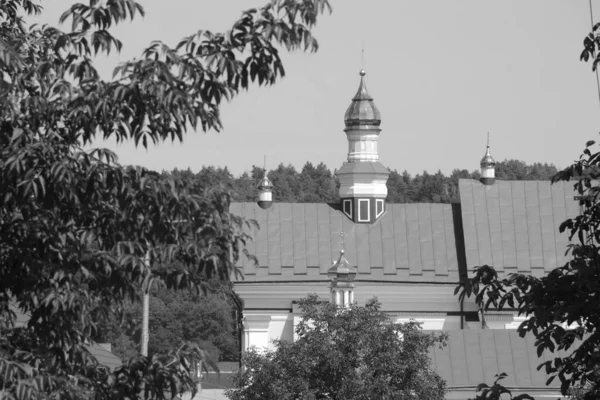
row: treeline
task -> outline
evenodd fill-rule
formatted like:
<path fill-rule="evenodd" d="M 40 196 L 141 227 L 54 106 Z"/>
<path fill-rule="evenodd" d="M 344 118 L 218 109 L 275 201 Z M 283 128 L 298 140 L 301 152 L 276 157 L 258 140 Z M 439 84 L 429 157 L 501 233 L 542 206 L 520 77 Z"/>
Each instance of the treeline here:
<path fill-rule="evenodd" d="M 274 186 L 274 202 L 300 202 L 331 203 L 339 201 L 338 190 L 339 184 L 332 171 L 323 162 L 317 165 L 307 162 L 299 172 L 294 166 L 281 164 L 275 169 L 267 173 Z M 458 180 L 462 178 L 480 179 L 479 170 L 472 171 L 455 169 L 448 177 L 440 171 L 433 174 L 425 172 L 413 176 L 405 171 L 401 173 L 395 170 L 391 171 L 387 184 L 388 188 L 388 203 L 448 203 L 459 202 Z M 263 175 L 263 168 L 254 165 L 251 170 L 236 177 L 225 167 L 204 166 L 200 171 L 183 170 L 163 171 L 164 175 L 186 175 L 195 177 L 201 186 L 213 188 L 219 186 L 230 190 L 235 201 L 246 202 L 257 201 L 257 183 Z M 550 180 L 558 171 L 554 164 L 542 163 L 528 164 L 519 160 L 510 159 L 498 163 L 496 167 L 496 178 L 503 180 Z"/>

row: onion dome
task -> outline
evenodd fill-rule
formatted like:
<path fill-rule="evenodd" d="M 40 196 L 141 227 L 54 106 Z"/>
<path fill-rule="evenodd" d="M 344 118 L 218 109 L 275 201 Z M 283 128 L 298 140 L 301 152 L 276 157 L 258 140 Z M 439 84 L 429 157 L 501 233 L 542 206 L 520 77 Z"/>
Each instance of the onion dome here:
<path fill-rule="evenodd" d="M 488 143 L 486 150 L 486 152 L 480 163 L 481 168 L 486 168 L 493 167 L 497 164 L 496 163 L 493 157 L 491 156 L 490 151 L 490 146 Z"/>
<path fill-rule="evenodd" d="M 360 72 L 361 79 L 358 90 L 345 114 L 345 123 L 347 127 L 361 125 L 372 125 L 379 126 L 381 122 L 381 115 L 372 98 L 368 92 L 365 80 L 366 71 L 362 70 Z"/>
<path fill-rule="evenodd" d="M 263 209 L 267 209 L 271 207 L 272 203 L 272 191 L 274 187 L 270 180 L 267 178 L 266 168 L 263 178 L 259 181 L 258 188 L 259 191 L 258 196 L 258 205 Z"/>

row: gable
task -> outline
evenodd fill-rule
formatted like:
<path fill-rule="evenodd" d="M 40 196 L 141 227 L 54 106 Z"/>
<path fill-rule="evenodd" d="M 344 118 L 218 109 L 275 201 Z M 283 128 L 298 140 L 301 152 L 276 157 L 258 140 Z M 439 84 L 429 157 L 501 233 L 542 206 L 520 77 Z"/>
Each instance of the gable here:
<path fill-rule="evenodd" d="M 552 184 L 548 181 L 498 181 L 493 185 L 486 186 L 477 181 L 461 179 L 459 184 L 467 268 L 470 272 L 473 267 L 487 264 L 495 267 L 500 275 L 516 272 L 542 276 L 567 262 L 565 254 L 569 234 L 559 234 L 559 226 L 565 219 L 578 215 L 579 209 L 578 201 L 574 199 L 573 182 L 559 182 Z"/>
<path fill-rule="evenodd" d="M 415 282 L 456 283 L 459 279 L 459 262 L 461 251 L 455 240 L 456 232 L 455 220 L 460 220 L 459 207 L 447 204 L 389 204 L 385 214 L 374 225 L 356 224 L 342 214 L 337 204 L 296 203 L 276 203 L 268 210 L 263 210 L 254 203 L 231 203 L 230 210 L 233 214 L 257 221 L 259 228 L 251 227 L 247 232 L 255 239 L 246 245 L 249 252 L 258 258 L 258 266 L 242 255 L 236 265 L 244 272 L 244 281 L 329 281 L 326 274 L 340 250 L 340 235 L 343 227 L 346 258 L 352 266 L 357 268 L 357 281 Z"/>

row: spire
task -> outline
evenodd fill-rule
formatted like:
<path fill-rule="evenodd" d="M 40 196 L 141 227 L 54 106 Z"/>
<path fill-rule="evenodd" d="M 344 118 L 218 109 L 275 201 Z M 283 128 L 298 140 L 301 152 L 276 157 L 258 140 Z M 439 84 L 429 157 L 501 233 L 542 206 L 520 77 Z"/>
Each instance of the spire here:
<path fill-rule="evenodd" d="M 490 152 L 490 148 L 489 131 L 487 137 L 487 141 L 486 152 L 480 163 L 481 171 L 481 176 L 480 181 L 485 185 L 493 185 L 495 182 L 495 167 L 496 163 Z"/>
<path fill-rule="evenodd" d="M 379 126 L 381 122 L 381 117 L 380 113 L 368 91 L 365 80 L 366 73 L 364 69 L 361 69 L 360 73 L 360 82 L 359 87 L 352 101 L 345 114 L 345 123 L 347 127 L 360 126 L 368 126 L 370 125 Z"/>

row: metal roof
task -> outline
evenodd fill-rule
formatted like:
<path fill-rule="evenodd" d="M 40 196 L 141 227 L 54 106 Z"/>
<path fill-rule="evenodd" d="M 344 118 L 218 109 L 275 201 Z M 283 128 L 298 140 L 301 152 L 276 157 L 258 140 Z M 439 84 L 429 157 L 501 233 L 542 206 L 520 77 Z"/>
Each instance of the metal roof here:
<path fill-rule="evenodd" d="M 469 271 L 475 266 L 487 264 L 495 267 L 500 275 L 513 272 L 530 273 L 535 276 L 541 276 L 566 262 L 565 252 L 568 241 L 567 233 L 559 234 L 559 225 L 570 216 L 576 216 L 579 211 L 579 204 L 576 200 L 572 182 L 559 182 L 552 184 L 548 181 L 498 181 L 493 185 L 486 186 L 477 181 L 460 179 L 459 186 L 466 258 Z"/>
<path fill-rule="evenodd" d="M 337 176 L 341 173 L 369 174 L 377 173 L 380 174 L 385 174 L 389 175 L 389 170 L 384 166 L 380 163 L 376 161 L 372 162 L 366 162 L 350 162 L 346 163 L 338 170 L 336 172 Z"/>
<path fill-rule="evenodd" d="M 99 364 L 108 367 L 111 371 L 123 365 L 121 359 L 103 347 L 99 344 L 95 343 L 94 344 L 87 346 L 88 351 L 95 357 Z"/>
<path fill-rule="evenodd" d="M 459 280 L 459 256 L 456 243 L 455 220 L 460 218 L 459 207 L 447 204 L 388 204 L 386 212 L 374 225 L 355 224 L 341 213 L 338 204 L 293 203 L 276 203 L 266 212 L 253 203 L 232 203 L 230 209 L 231 213 L 258 221 L 260 229 L 251 228 L 248 233 L 255 239 L 247 244 L 247 250 L 258 258 L 258 266 L 242 256 L 238 263 L 244 274 L 244 281 L 308 281 L 327 280 L 327 272 L 340 250 L 340 235 L 343 225 L 345 255 L 351 266 L 357 267 L 357 280 L 375 280 L 397 282 L 405 281 L 455 283 Z"/>
<path fill-rule="evenodd" d="M 517 387 L 526 392 L 528 388 L 551 389 L 556 390 L 560 385 L 560 380 L 556 379 L 546 388 L 546 381 L 548 377 L 544 368 L 538 371 L 537 367 L 544 362 L 559 356 L 564 356 L 564 352 L 549 354 L 545 352 L 538 359 L 535 344 L 535 337 L 531 335 L 521 338 L 516 330 L 459 330 L 446 332 L 449 335 L 447 345 L 441 349 L 437 346 L 431 349 L 430 354 L 433 365 L 440 376 L 446 380 L 449 389 L 455 388 L 474 387 L 483 382 L 491 385 L 496 374 L 505 373 L 509 375 L 500 382 L 506 387 Z"/>

